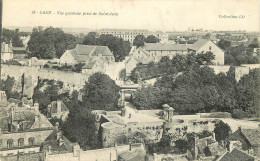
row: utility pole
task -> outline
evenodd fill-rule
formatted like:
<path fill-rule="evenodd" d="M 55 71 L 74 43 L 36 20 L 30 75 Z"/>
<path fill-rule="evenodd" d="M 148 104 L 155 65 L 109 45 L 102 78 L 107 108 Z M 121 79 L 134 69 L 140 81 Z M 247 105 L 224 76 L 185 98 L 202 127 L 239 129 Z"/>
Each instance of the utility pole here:
<path fill-rule="evenodd" d="M 3 7 L 3 0 L 0 0 L 0 53 L 1 51 L 0 56 L 0 82 L 1 80 L 2 71 L 1 73 L 2 70 L 1 67 L 2 69 L 2 63 L 1 65 L 2 61 L 1 63 L 2 57 L 1 59 L 2 53 L 2 15 L 3 11 L 2 13 Z"/>

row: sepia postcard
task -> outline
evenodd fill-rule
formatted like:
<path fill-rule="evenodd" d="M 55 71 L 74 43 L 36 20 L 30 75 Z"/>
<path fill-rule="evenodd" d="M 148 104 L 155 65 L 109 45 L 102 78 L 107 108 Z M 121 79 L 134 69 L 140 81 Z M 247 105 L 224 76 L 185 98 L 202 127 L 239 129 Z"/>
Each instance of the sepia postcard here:
<path fill-rule="evenodd" d="M 0 0 L 0 52 L 0 161 L 199 161 L 260 161 L 260 23 L 259 0 L 95 0 Z"/>

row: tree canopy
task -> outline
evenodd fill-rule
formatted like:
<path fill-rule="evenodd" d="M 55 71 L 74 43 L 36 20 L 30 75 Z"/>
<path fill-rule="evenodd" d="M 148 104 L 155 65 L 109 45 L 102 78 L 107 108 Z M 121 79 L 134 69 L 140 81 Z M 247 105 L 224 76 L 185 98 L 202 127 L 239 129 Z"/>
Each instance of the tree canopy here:
<path fill-rule="evenodd" d="M 67 34 L 63 32 L 60 28 L 47 27 L 44 31 L 41 26 L 37 28 L 34 28 L 31 37 L 30 41 L 28 43 L 28 48 L 29 52 L 28 53 L 28 57 L 36 57 L 41 59 L 45 59 L 60 58 L 67 49 L 71 49 L 75 48 L 76 44 L 81 43 L 81 39 L 80 39 L 76 37 L 71 34 Z"/>
<path fill-rule="evenodd" d="M 145 39 L 144 35 L 137 35 L 134 40 L 133 43 L 133 45 L 137 47 L 137 48 L 140 47 L 144 46 L 145 40 Z"/>
<path fill-rule="evenodd" d="M 239 82 L 236 81 L 235 76 L 235 71 L 234 67 L 230 67 L 230 70 L 226 73 L 215 74 L 214 70 L 206 66 L 201 66 L 205 60 L 209 62 L 208 58 L 202 55 L 197 56 L 190 54 L 186 56 L 176 55 L 172 60 L 164 57 L 157 63 L 155 63 L 151 66 L 140 64 L 132 71 L 130 78 L 135 82 L 151 78 L 150 73 L 156 73 L 158 74 L 153 76 L 158 79 L 153 86 L 143 87 L 135 92 L 133 95 L 132 103 L 139 109 L 161 108 L 163 104 L 168 104 L 175 109 L 176 113 L 185 114 L 192 114 L 200 112 L 213 112 L 217 111 L 224 112 L 230 112 L 234 118 L 253 117 L 257 117 L 259 113 L 260 99 L 260 88 L 259 83 L 260 85 L 259 69 L 251 70 L 249 74 L 242 77 Z M 209 60 L 211 54 L 209 52 Z"/>
<path fill-rule="evenodd" d="M 20 40 L 20 36 L 27 36 L 28 34 L 24 32 L 19 32 L 19 29 L 11 30 L 3 28 L 2 34 L 3 38 L 3 40 L 4 42 L 9 44 L 12 40 L 12 46 L 17 47 L 23 47 L 23 44 L 21 38 Z"/>
<path fill-rule="evenodd" d="M 129 54 L 130 50 L 130 45 L 129 41 L 125 41 L 121 38 L 116 37 L 110 34 L 106 35 L 106 34 L 99 35 L 95 32 L 90 32 L 84 39 L 83 44 L 86 45 L 98 45 L 107 46 L 113 54 L 115 58 L 115 61 L 121 61 Z"/>
<path fill-rule="evenodd" d="M 148 35 L 146 39 L 145 37 L 145 42 L 148 43 L 156 43 L 160 41 L 158 38 L 153 35 L 149 35 L 149 37 Z"/>
<path fill-rule="evenodd" d="M 120 88 L 116 85 L 114 80 L 111 79 L 108 75 L 100 73 L 95 73 L 89 77 L 88 81 L 82 90 L 83 98 L 83 105 L 88 108 L 94 110 L 106 110 L 108 111 L 117 109 L 118 102 L 119 96 L 120 98 L 119 92 Z"/>

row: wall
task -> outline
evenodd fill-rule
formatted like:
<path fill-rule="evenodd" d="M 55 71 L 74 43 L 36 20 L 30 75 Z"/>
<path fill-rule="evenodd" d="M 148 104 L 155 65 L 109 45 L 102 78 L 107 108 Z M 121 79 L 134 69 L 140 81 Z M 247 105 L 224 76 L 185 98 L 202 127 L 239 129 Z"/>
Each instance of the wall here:
<path fill-rule="evenodd" d="M 227 73 L 229 71 L 230 67 L 231 66 L 225 65 L 226 66 L 221 66 L 209 65 L 208 67 L 213 69 L 216 75 L 217 74 L 222 73 L 220 72 Z"/>
<path fill-rule="evenodd" d="M 88 81 L 89 75 L 83 74 L 82 73 L 68 72 L 51 69 L 42 69 L 39 67 L 30 67 L 26 66 L 10 65 L 2 64 L 2 79 L 6 79 L 9 74 L 10 77 L 14 77 L 15 81 L 16 81 L 14 87 L 17 91 L 22 91 L 21 81 L 22 79 L 23 74 L 24 74 L 25 82 L 24 94 L 30 97 L 32 96 L 34 87 L 36 86 L 38 81 L 38 77 L 42 79 L 47 79 L 51 80 L 52 79 L 58 81 L 62 81 L 64 84 L 64 89 L 69 91 L 81 89 L 85 84 L 86 81 Z"/>
<path fill-rule="evenodd" d="M 13 53 L 1 53 L 1 58 L 3 61 L 4 62 L 10 60 L 14 59 L 13 58 Z"/>
<path fill-rule="evenodd" d="M 240 77 L 244 77 L 242 76 L 249 74 L 249 67 L 248 67 L 239 66 L 235 67 L 235 78 L 237 82 L 242 78 Z"/>

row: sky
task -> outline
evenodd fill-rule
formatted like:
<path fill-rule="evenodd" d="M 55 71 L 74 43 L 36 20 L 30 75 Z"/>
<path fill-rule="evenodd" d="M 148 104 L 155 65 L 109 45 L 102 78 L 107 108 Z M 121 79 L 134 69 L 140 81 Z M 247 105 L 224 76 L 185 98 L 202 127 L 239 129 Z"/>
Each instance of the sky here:
<path fill-rule="evenodd" d="M 107 28 L 130 29 L 143 29 L 154 30 L 171 31 L 173 30 L 184 31 L 190 28 L 198 29 L 201 28 L 209 30 L 236 30 L 259 31 L 260 29 L 259 0 L 160 0 L 162 1 L 147 0 L 63 0 L 3 0 L 3 27 L 8 26 L 28 27 L 41 26 L 48 26 L 70 28 L 85 28 L 96 29 Z M 69 15 L 65 16 L 66 12 L 79 12 L 81 15 Z M 118 14 L 117 16 L 105 15 L 99 15 L 99 12 L 104 13 L 111 13 Z M 82 15 L 82 14 L 87 12 L 93 14 L 91 15 Z M 52 12 L 52 14 L 42 14 L 44 11 L 48 11 L 44 13 Z M 240 15 L 245 18 L 234 18 L 235 16 L 239 17 Z M 33 10 L 37 13 L 32 14 Z M 64 14 L 62 15 L 57 13 L 59 12 Z M 94 12 L 98 14 L 93 16 Z M 228 17 L 233 16 L 233 18 Z"/>

